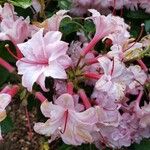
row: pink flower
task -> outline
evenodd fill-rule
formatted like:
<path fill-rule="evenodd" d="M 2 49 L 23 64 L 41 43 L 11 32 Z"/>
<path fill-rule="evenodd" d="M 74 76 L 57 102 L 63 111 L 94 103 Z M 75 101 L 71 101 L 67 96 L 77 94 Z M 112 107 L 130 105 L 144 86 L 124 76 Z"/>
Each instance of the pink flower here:
<path fill-rule="evenodd" d="M 1 27 L 0 39 L 3 40 L 9 40 L 13 42 L 15 44 L 21 43 L 25 41 L 24 40 L 28 38 L 30 33 L 29 30 L 29 22 L 27 20 L 23 20 L 23 18 L 21 17 L 17 19 L 18 20 L 12 21 L 7 19 L 3 19 L 0 25 Z"/>
<path fill-rule="evenodd" d="M 106 57 L 100 57 L 98 60 L 104 72 L 104 73 L 98 81 L 97 81 L 95 86 L 96 90 L 103 92 L 105 92 L 111 97 L 116 100 L 118 100 L 124 97 L 126 88 L 127 80 L 126 78 L 127 74 L 126 68 L 124 64 L 125 63 L 123 63 L 117 59 L 114 58 L 112 61 Z"/>
<path fill-rule="evenodd" d="M 25 41 L 24 40 L 28 38 L 30 33 L 29 28 L 29 18 L 24 19 L 23 17 L 18 17 L 16 14 L 18 13 L 15 13 L 13 5 L 6 3 L 5 3 L 3 8 L 1 8 L 0 13 L 1 18 L 0 29 L 1 33 L 0 31 L 0 40 L 9 40 L 13 42 L 15 44 L 21 43 Z"/>
<path fill-rule="evenodd" d="M 68 11 L 64 10 L 60 10 L 55 14 L 51 17 L 52 18 L 47 19 L 47 26 L 48 24 L 47 30 L 50 31 L 58 31 L 60 26 L 61 20 L 67 17 L 72 18 L 70 17 L 71 16 L 65 15 Z"/>
<path fill-rule="evenodd" d="M 14 10 L 14 6 L 9 3 L 5 3 L 4 6 L 5 7 L 1 7 L 0 5 L 0 16 L 1 20 L 6 19 L 12 20 L 16 20 L 18 18 L 17 14 Z"/>
<path fill-rule="evenodd" d="M 120 122 L 121 116 L 119 112 L 117 106 L 115 109 L 110 107 L 111 108 L 106 108 L 108 109 L 101 107 L 103 106 L 96 106 L 96 108 L 98 119 L 98 123 L 102 124 L 106 126 L 112 126 L 116 127 L 118 126 Z"/>
<path fill-rule="evenodd" d="M 44 116 L 50 118 L 44 123 L 36 123 L 34 127 L 34 130 L 38 133 L 48 136 L 50 136 L 55 137 L 60 136 L 65 143 L 68 144 L 76 145 L 80 145 L 83 143 L 90 143 L 93 141 L 92 137 L 90 133 L 94 130 L 95 124 L 97 121 L 96 113 L 94 108 L 90 108 L 83 112 L 76 112 L 75 110 L 74 101 L 73 97 L 69 94 L 62 94 L 55 102 L 55 104 L 52 104 L 52 102 L 44 101 L 41 106 L 41 110 L 44 115 Z"/>
<path fill-rule="evenodd" d="M 88 17 L 87 19 L 92 19 L 96 27 L 96 30 L 95 37 L 96 35 L 99 40 L 106 36 L 107 35 L 108 35 L 114 31 L 115 29 L 116 22 L 113 22 L 112 17 L 112 15 L 105 16 L 100 14 L 99 12 L 93 9 L 89 9 L 89 11 L 92 13 L 92 17 Z"/>
<path fill-rule="evenodd" d="M 130 91 L 131 90 L 130 92 L 133 93 L 131 92 L 138 93 L 138 90 L 143 89 L 143 85 L 144 85 L 147 79 L 147 75 L 146 74 L 139 65 L 133 65 L 129 66 L 128 70 L 131 74 L 131 80 L 128 86 L 129 86 Z"/>
<path fill-rule="evenodd" d="M 4 120 L 6 117 L 6 109 L 5 111 L 6 106 L 10 103 L 11 99 L 11 95 L 4 93 L 0 93 L 0 122 Z"/>
<path fill-rule="evenodd" d="M 104 38 L 105 39 L 106 37 L 112 35 L 110 34 L 114 34 L 114 36 L 119 38 L 122 34 L 123 35 L 128 37 L 128 32 L 126 30 L 128 26 L 129 25 L 125 24 L 124 20 L 122 18 L 114 16 L 110 14 L 107 16 L 102 15 L 97 11 L 94 9 L 89 9 L 89 10 L 92 14 L 92 16 L 87 18 L 88 19 L 92 19 L 95 25 L 96 29 L 96 30 L 95 34 L 93 38 L 90 42 L 85 49 L 83 49 L 82 55 L 85 56 L 96 44 L 99 40 Z M 113 39 L 112 36 L 111 38 Z M 118 40 L 117 43 L 119 42 Z"/>
<path fill-rule="evenodd" d="M 22 84 L 30 91 L 32 91 L 32 87 L 35 81 L 36 82 L 45 90 L 45 78 L 47 77 L 51 77 L 57 79 L 66 79 L 67 77 L 65 70 L 70 64 L 71 62 L 70 58 L 66 54 L 66 52 L 68 48 L 68 43 L 64 42 L 60 40 L 62 35 L 61 32 L 57 31 L 52 31 L 48 32 L 43 36 L 43 29 L 42 29 L 35 34 L 34 34 L 32 38 L 26 42 L 21 44 L 18 44 L 19 49 L 20 49 L 24 56 L 21 60 L 17 61 L 18 73 L 23 75 L 22 80 Z"/>
<path fill-rule="evenodd" d="M 17 85 L 13 85 L 12 87 L 8 86 L 4 87 L 0 92 L 0 122 L 4 120 L 5 119 L 7 115 L 6 114 L 6 109 L 7 105 L 11 102 L 12 97 L 18 92 L 19 88 Z M 1 126 L 0 129 L 0 140 L 2 140 L 1 130 Z"/>
<path fill-rule="evenodd" d="M 140 6 L 142 9 L 145 9 L 145 12 L 150 13 L 150 1 L 148 0 L 143 0 L 145 1 L 141 1 Z"/>

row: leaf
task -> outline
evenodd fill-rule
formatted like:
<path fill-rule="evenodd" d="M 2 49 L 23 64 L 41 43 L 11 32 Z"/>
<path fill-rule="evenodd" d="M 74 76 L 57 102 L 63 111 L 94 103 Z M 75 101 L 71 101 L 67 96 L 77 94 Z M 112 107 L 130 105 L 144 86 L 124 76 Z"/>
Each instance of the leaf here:
<path fill-rule="evenodd" d="M 145 29 L 147 33 L 150 33 L 150 20 L 146 20 L 145 23 Z"/>
<path fill-rule="evenodd" d="M 30 111 L 39 104 L 38 103 L 38 102 L 33 95 L 29 95 L 27 101 L 27 105 L 28 103 L 27 107 L 29 111 Z"/>
<path fill-rule="evenodd" d="M 4 4 L 4 3 L 8 1 L 6 0 L 0 0 L 0 5 Z"/>
<path fill-rule="evenodd" d="M 144 12 L 146 11 L 142 10 L 132 11 L 127 10 L 124 12 L 124 16 L 131 19 L 142 19 L 140 20 L 150 19 L 150 15 Z"/>
<path fill-rule="evenodd" d="M 0 86 L 2 86 L 2 84 L 6 82 L 9 77 L 10 74 L 9 73 L 6 69 L 0 66 Z"/>
<path fill-rule="evenodd" d="M 0 125 L 1 127 L 2 133 L 7 133 L 12 131 L 14 127 L 12 120 L 8 115 L 1 123 L 0 121 Z"/>
<path fill-rule="evenodd" d="M 71 0 L 59 0 L 58 3 L 58 7 L 61 9 L 69 10 L 71 6 Z"/>
<path fill-rule="evenodd" d="M 68 35 L 74 32 L 79 31 L 79 29 L 83 26 L 81 25 L 77 22 L 71 20 L 67 18 L 63 20 L 62 21 L 60 25 L 60 31 L 66 35 Z"/>
<path fill-rule="evenodd" d="M 63 144 L 57 148 L 59 149 L 57 150 L 73 150 L 73 147 L 69 145 Z"/>
<path fill-rule="evenodd" d="M 85 20 L 84 23 L 84 27 L 86 31 L 86 32 L 90 33 L 88 32 L 92 33 L 90 32 L 94 33 L 95 31 L 95 27 L 94 23 L 88 20 Z"/>
<path fill-rule="evenodd" d="M 40 146 L 40 150 L 50 150 L 49 143 L 47 142 L 41 142 Z"/>
<path fill-rule="evenodd" d="M 139 144 L 134 144 L 132 145 L 133 149 L 134 150 L 149 150 L 150 148 L 150 140 L 144 140 Z"/>
<path fill-rule="evenodd" d="M 32 4 L 32 0 L 9 0 L 9 3 L 10 1 L 13 5 L 24 8 L 25 9 L 31 6 Z"/>

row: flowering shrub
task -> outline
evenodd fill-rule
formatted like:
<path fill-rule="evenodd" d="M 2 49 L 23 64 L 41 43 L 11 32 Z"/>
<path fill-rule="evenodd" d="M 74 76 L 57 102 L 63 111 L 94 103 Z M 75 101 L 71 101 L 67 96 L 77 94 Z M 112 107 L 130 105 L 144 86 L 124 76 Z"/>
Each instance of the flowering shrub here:
<path fill-rule="evenodd" d="M 0 48 L 0 72 L 1 78 L 0 85 L 1 89 L 0 96 L 0 132 L 0 140 L 6 140 L 3 137 L 3 129 L 9 121 L 4 121 L 6 117 L 7 107 L 11 107 L 12 103 L 19 99 L 19 103 L 25 107 L 29 130 L 29 138 L 32 138 L 34 132 L 48 137 L 49 144 L 61 139 L 65 144 L 77 146 L 84 144 L 93 144 L 99 149 L 108 148 L 118 149 L 131 146 L 135 143 L 139 143 L 144 139 L 150 138 L 150 80 L 149 67 L 150 45 L 150 17 L 149 0 L 141 1 L 143 0 L 93 0 L 78 0 L 68 1 L 70 0 L 50 1 L 39 0 L 27 1 L 23 0 L 19 2 L 15 1 L 3 2 L 0 8 Z M 30 125 L 28 106 L 30 106 L 34 98 L 40 106 L 35 105 L 31 107 L 37 108 L 37 112 L 43 114 L 42 119 L 37 119 L 33 126 Z"/>

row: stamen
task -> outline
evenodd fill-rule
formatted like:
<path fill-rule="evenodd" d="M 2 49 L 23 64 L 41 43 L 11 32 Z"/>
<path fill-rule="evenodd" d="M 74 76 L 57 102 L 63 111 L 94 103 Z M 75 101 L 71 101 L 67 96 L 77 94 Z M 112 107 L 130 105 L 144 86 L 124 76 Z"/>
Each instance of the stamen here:
<path fill-rule="evenodd" d="M 44 61 L 35 62 L 33 61 L 29 61 L 31 60 L 27 61 L 23 60 L 18 57 L 19 56 L 14 55 L 10 49 L 9 45 L 7 43 L 5 46 L 6 49 L 11 55 L 13 57 L 17 60 L 19 60 L 25 63 L 35 64 L 40 65 L 47 65 L 48 64 L 48 60 Z"/>
<path fill-rule="evenodd" d="M 64 114 L 65 116 L 65 121 L 64 130 L 62 131 L 60 126 L 59 129 L 62 135 L 63 134 L 64 134 L 66 130 L 68 118 L 68 109 L 67 109 Z"/>
<path fill-rule="evenodd" d="M 9 63 L 4 60 L 5 59 L 0 58 L 0 65 L 4 67 L 6 69 L 11 73 L 15 70 L 15 68 L 9 64 Z"/>
<path fill-rule="evenodd" d="M 120 11 L 120 17 L 123 17 L 123 6 Z"/>
<path fill-rule="evenodd" d="M 41 104 L 42 103 L 47 99 L 41 92 L 37 92 L 36 91 L 35 96 L 39 101 L 40 99 Z"/>
<path fill-rule="evenodd" d="M 79 65 L 83 57 L 82 55 L 81 55 L 78 60 L 75 68 L 77 68 Z"/>
<path fill-rule="evenodd" d="M 112 15 L 113 14 L 115 17 L 116 13 L 116 0 L 114 0 L 113 3 L 114 3 Z"/>
<path fill-rule="evenodd" d="M 141 99 L 143 95 L 143 92 L 144 91 L 140 90 L 139 94 L 136 100 L 136 105 L 139 107 Z"/>
<path fill-rule="evenodd" d="M 112 68 L 110 74 L 112 76 L 114 69 L 114 58 L 113 56 L 112 64 Z"/>
<path fill-rule="evenodd" d="M 148 71 L 148 68 L 147 67 L 142 60 L 137 60 L 137 61 L 143 70 L 146 72 Z"/>
<path fill-rule="evenodd" d="M 134 42 L 131 46 L 124 50 L 123 51 L 129 50 L 131 48 L 139 41 L 142 35 L 144 30 L 144 26 L 145 26 L 143 22 L 141 25 L 141 30 L 138 36 Z"/>
<path fill-rule="evenodd" d="M 81 98 L 86 109 L 87 109 L 91 107 L 91 103 L 90 103 L 88 98 L 84 90 L 82 89 L 81 88 L 78 92 Z"/>
<path fill-rule="evenodd" d="M 21 59 L 14 54 L 13 53 L 10 49 L 9 45 L 7 43 L 5 46 L 6 49 L 11 55 L 13 57 L 17 60 L 19 60 Z"/>
<path fill-rule="evenodd" d="M 73 95 L 73 83 L 72 82 L 68 82 L 67 85 L 67 92 L 71 95 Z"/>
<path fill-rule="evenodd" d="M 17 57 L 21 59 L 22 57 L 23 59 L 23 55 L 17 46 L 16 45 L 16 49 Z"/>

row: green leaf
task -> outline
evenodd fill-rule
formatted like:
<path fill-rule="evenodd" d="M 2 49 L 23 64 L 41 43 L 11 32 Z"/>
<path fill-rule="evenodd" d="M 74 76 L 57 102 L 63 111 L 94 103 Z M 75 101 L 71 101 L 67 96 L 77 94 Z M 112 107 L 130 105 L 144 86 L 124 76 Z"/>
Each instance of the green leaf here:
<path fill-rule="evenodd" d="M 27 103 L 28 103 L 27 107 L 30 112 L 34 107 L 35 107 L 39 104 L 38 103 L 37 99 L 35 99 L 35 96 L 31 95 L 29 97 L 28 95 Z"/>
<path fill-rule="evenodd" d="M 58 7 L 61 9 L 69 10 L 71 6 L 71 0 L 59 0 L 58 3 Z"/>
<path fill-rule="evenodd" d="M 59 149 L 57 150 L 73 150 L 72 147 L 72 146 L 64 144 L 63 144 L 57 148 Z"/>
<path fill-rule="evenodd" d="M 150 140 L 144 140 L 139 144 L 134 144 L 132 145 L 133 149 L 134 150 L 150 150 Z"/>
<path fill-rule="evenodd" d="M 88 20 L 85 20 L 84 23 L 84 27 L 87 33 L 90 33 L 88 32 L 93 33 L 95 32 L 95 26 L 93 22 Z"/>
<path fill-rule="evenodd" d="M 0 5 L 4 4 L 4 3 L 8 1 L 6 0 L 0 0 Z"/>
<path fill-rule="evenodd" d="M 60 29 L 60 30 L 64 35 L 65 33 L 65 36 L 77 31 L 78 31 L 82 28 L 84 27 L 77 22 L 71 20 L 67 18 L 65 19 L 61 22 Z"/>
<path fill-rule="evenodd" d="M 32 2 L 32 0 L 9 0 L 13 5 L 24 8 L 25 9 L 31 6 Z"/>
<path fill-rule="evenodd" d="M 148 32 L 149 34 L 150 30 L 150 20 L 146 20 L 145 23 L 145 28 L 146 32 Z"/>
<path fill-rule="evenodd" d="M 14 127 L 12 120 L 8 115 L 1 123 L 0 121 L 0 125 L 1 127 L 2 133 L 7 133 L 12 131 Z"/>
<path fill-rule="evenodd" d="M 144 12 L 146 11 L 142 10 L 132 11 L 127 10 L 124 12 L 124 16 L 131 19 L 142 19 L 140 20 L 150 19 L 150 15 Z"/>
<path fill-rule="evenodd" d="M 9 73 L 6 69 L 0 66 L 0 86 L 2 86 L 2 84 L 6 82 L 9 77 L 10 74 Z"/>

